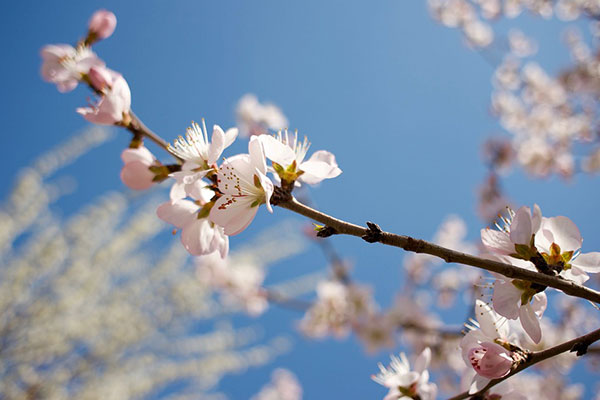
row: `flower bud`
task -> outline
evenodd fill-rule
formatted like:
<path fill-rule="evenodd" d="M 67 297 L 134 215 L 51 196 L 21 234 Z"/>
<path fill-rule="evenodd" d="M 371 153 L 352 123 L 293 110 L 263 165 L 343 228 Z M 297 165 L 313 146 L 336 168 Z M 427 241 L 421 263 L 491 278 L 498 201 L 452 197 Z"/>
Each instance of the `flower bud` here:
<path fill-rule="evenodd" d="M 468 357 L 472 366 L 478 374 L 484 377 L 492 379 L 503 377 L 509 373 L 513 363 L 513 360 L 510 352 L 503 347 L 495 343 L 489 342 L 484 342 L 479 345 L 481 346 L 474 347 L 469 350 Z"/>
<path fill-rule="evenodd" d="M 107 10 L 102 9 L 95 12 L 92 16 L 89 22 L 89 35 L 94 37 L 94 39 L 99 40 L 107 38 L 112 35 L 115 29 L 117 21 L 115 14 Z"/>

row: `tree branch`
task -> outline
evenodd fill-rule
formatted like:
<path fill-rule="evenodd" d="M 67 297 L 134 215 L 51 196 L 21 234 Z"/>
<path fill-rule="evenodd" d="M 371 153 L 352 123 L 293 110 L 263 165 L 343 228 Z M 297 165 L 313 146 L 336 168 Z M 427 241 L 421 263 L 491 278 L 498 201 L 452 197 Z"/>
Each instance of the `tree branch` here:
<path fill-rule="evenodd" d="M 494 386 L 503 381 L 525 369 L 529 368 L 535 364 L 547 359 L 568 351 L 575 351 L 579 357 L 584 354 L 588 346 L 596 341 L 600 340 L 600 328 L 587 334 L 547 349 L 540 351 L 531 353 L 530 357 L 524 362 L 520 364 L 512 371 L 507 375 L 501 378 L 491 380 L 483 389 L 478 392 L 471 394 L 463 392 L 447 400 L 460 400 L 472 397 L 476 397 L 481 395 Z"/>
<path fill-rule="evenodd" d="M 453 262 L 476 267 L 500 274 L 513 279 L 520 279 L 561 290 L 566 294 L 585 299 L 600 304 L 600 293 L 592 289 L 579 285 L 572 281 L 566 280 L 558 276 L 547 275 L 500 262 L 471 255 L 445 248 L 423 240 L 381 231 L 376 224 L 368 223 L 369 229 L 333 217 L 311 208 L 299 202 L 293 197 L 284 201 L 277 202 L 276 205 L 312 219 L 334 229 L 337 234 L 345 234 L 360 237 L 369 242 L 377 242 L 387 245 L 401 248 L 407 251 L 432 255 L 440 258 L 449 263 Z"/>

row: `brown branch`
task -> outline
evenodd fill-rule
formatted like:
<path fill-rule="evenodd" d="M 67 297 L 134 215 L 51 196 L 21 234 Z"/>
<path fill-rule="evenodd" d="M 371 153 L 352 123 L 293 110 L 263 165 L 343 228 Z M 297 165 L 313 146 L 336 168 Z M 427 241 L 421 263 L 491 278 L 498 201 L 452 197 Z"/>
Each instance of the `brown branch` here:
<path fill-rule="evenodd" d="M 579 285 L 572 281 L 566 280 L 558 276 L 547 275 L 508 264 L 471 255 L 445 248 L 423 240 L 381 231 L 376 224 L 368 223 L 369 228 L 362 227 L 333 217 L 311 208 L 299 202 L 292 197 L 274 204 L 281 207 L 305 216 L 332 228 L 338 234 L 345 234 L 360 237 L 369 242 L 377 242 L 387 245 L 401 248 L 407 251 L 432 255 L 440 258 L 449 263 L 453 262 L 476 267 L 500 274 L 513 279 L 520 279 L 555 288 L 569 295 L 582 298 L 600 304 L 600 293 L 592 289 Z"/>
<path fill-rule="evenodd" d="M 157 134 L 147 127 L 137 116 L 131 109 L 129 112 L 131 118 L 131 122 L 125 128 L 136 136 L 142 136 L 146 137 L 162 148 L 168 152 L 169 143 L 162 138 Z M 169 152 L 173 156 L 180 162 L 184 161 L 182 159 Z"/>
<path fill-rule="evenodd" d="M 547 349 L 540 351 L 531 353 L 530 357 L 524 362 L 520 364 L 512 371 L 504 377 L 492 380 L 481 390 L 475 393 L 471 394 L 463 392 L 447 400 L 460 400 L 472 397 L 476 397 L 481 395 L 494 386 L 503 381 L 525 369 L 526 369 L 542 361 L 568 351 L 576 351 L 578 356 L 585 354 L 588 346 L 596 341 L 600 340 L 600 328 L 587 334 Z"/>

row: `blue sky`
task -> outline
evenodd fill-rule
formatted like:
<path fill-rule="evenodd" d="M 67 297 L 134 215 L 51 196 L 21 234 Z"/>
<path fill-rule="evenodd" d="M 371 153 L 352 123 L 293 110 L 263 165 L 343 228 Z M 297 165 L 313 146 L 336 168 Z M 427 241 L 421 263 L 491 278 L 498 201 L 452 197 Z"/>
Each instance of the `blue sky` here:
<path fill-rule="evenodd" d="M 96 46 L 96 50 L 112 69 L 122 72 L 132 89 L 132 108 L 153 129 L 168 140 L 184 132 L 190 121 L 204 117 L 209 125 L 234 126 L 234 103 L 248 91 L 281 106 L 290 121 L 290 127 L 309 137 L 314 150 L 326 149 L 334 153 L 344 174 L 310 191 L 319 209 L 353 222 L 377 221 L 385 230 L 429 239 L 445 216 L 453 212 L 468 221 L 470 239 L 476 239 L 482 224 L 475 215 L 476 187 L 486 174 L 479 155 L 480 145 L 488 135 L 502 131 L 489 112 L 492 66 L 465 46 L 459 32 L 440 26 L 430 18 L 423 2 L 395 1 L 361 2 L 307 0 L 300 2 L 261 0 L 252 2 L 166 1 L 125 2 L 121 1 L 1 2 L 0 7 L 5 22 L 0 27 L 0 41 L 5 61 L 0 64 L 3 87 L 0 97 L 0 113 L 3 183 L 0 194 L 4 196 L 13 180 L 11 172 L 28 163 L 43 151 L 87 126 L 74 109 L 85 104 L 88 93 L 83 87 L 63 95 L 39 77 L 39 49 L 46 43 L 71 43 L 84 34 L 89 16 L 98 8 L 108 8 L 117 14 L 118 26 L 114 36 Z M 293 334 L 297 342 L 295 350 L 275 363 L 292 369 L 305 387 L 306 398 L 382 398 L 385 390 L 369 380 L 377 361 L 388 362 L 387 351 L 369 357 L 355 340 L 311 342 Z M 539 203 L 545 215 L 567 215 L 577 223 L 585 240 L 584 251 L 599 250 L 596 177 L 576 176 L 569 184 L 557 179 L 533 180 L 516 170 L 503 183 L 516 205 Z M 376 286 L 380 303 L 387 306 L 401 286 L 401 251 L 363 243 L 354 238 L 332 238 L 335 245 L 355 263 L 355 276 Z M 116 139 L 93 153 L 73 173 L 79 181 L 79 191 L 62 202 L 65 214 L 108 189 L 123 189 L 118 177 L 121 150 L 127 146 L 129 135 L 119 131 Z M 541 39 L 539 60 L 552 73 L 569 64 L 566 49 L 558 44 L 563 24 L 524 17 L 516 22 L 524 32 Z M 243 398 L 268 380 L 271 367 L 224 379 L 221 388 L 233 398 Z M 292 331 L 300 315 L 274 308 L 263 320 L 269 332 Z M 324 267 L 324 260 L 315 247 L 286 266 L 291 271 L 308 271 Z M 245 233 L 231 240 L 234 247 L 275 219 L 291 217 L 287 210 L 276 209 L 273 217 L 262 210 L 255 224 Z M 228 156 L 245 150 L 246 143 L 236 143 Z M 507 30 L 508 24 L 500 23 L 500 30 Z"/>

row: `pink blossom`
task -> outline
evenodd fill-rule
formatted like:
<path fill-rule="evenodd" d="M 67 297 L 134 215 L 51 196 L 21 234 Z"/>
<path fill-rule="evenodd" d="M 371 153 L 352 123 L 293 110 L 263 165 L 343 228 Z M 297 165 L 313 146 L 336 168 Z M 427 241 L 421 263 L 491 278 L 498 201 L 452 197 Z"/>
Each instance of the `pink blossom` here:
<path fill-rule="evenodd" d="M 516 245 L 523 245 L 529 247 L 533 236 L 538 230 L 540 226 L 542 216 L 539 206 L 534 205 L 533 215 L 528 207 L 523 206 L 515 213 L 510 210 L 508 218 L 503 218 L 504 226 L 496 225 L 500 230 L 494 230 L 487 228 L 481 230 L 481 239 L 483 244 L 490 252 L 501 255 L 511 255 L 520 254 Z"/>
<path fill-rule="evenodd" d="M 129 148 L 124 150 L 120 156 L 125 164 L 122 169 L 120 175 L 121 179 L 125 185 L 134 190 L 145 190 L 151 187 L 154 183 L 155 174 L 149 170 L 149 167 L 156 163 L 156 159 L 152 153 L 143 145 L 137 148 Z"/>
<path fill-rule="evenodd" d="M 472 366 L 479 375 L 491 379 L 503 377 L 510 372 L 513 362 L 509 351 L 503 347 L 493 342 L 483 342 L 480 346 L 469 349 L 468 356 Z"/>
<path fill-rule="evenodd" d="M 280 108 L 273 104 L 261 104 L 255 95 L 251 94 L 245 94 L 239 101 L 236 108 L 236 117 L 240 130 L 240 134 L 245 137 L 256 135 L 264 134 L 271 130 L 280 130 L 288 127 L 288 122 L 286 118 L 283 114 Z"/>
<path fill-rule="evenodd" d="M 209 202 L 213 195 L 212 191 L 204 187 L 206 185 L 201 181 L 197 181 L 195 190 L 190 191 L 193 201 L 182 199 L 166 202 L 160 205 L 157 210 L 157 216 L 161 219 L 181 229 L 181 242 L 189 253 L 193 255 L 204 255 L 212 253 L 216 251 L 220 254 L 222 258 L 226 258 L 229 248 L 229 240 L 222 227 L 216 225 L 207 218 L 198 213 L 206 212 L 203 208 Z"/>
<path fill-rule="evenodd" d="M 43 47 L 41 51 L 41 55 L 43 62 L 41 69 L 41 74 L 43 79 L 48 82 L 55 83 L 59 92 L 67 92 L 73 90 L 84 75 L 87 75 L 92 67 L 103 67 L 104 63 L 88 46 L 80 46 L 75 48 L 67 44 L 51 44 Z"/>
<path fill-rule="evenodd" d="M 502 343 L 507 342 L 507 338 L 509 334 L 508 325 L 505 320 L 501 317 L 488 305 L 480 300 L 476 300 L 475 309 L 475 313 L 476 321 L 472 321 L 474 326 L 467 326 L 470 330 L 463 338 L 460 343 L 463 359 L 466 365 L 470 366 L 475 370 L 476 374 L 473 379 L 469 392 L 471 394 L 481 390 L 491 379 L 503 376 L 509 373 L 512 366 L 512 353 L 497 343 Z"/>
<path fill-rule="evenodd" d="M 175 140 L 174 144 L 168 146 L 168 151 L 185 161 L 181 170 L 170 175 L 177 181 L 171 192 L 171 199 L 174 200 L 186 197 L 187 188 L 194 184 L 196 180 L 201 179 L 210 171 L 214 168 L 215 164 L 219 159 L 224 149 L 230 146 L 236 138 L 238 133 L 237 128 L 230 128 L 225 133 L 219 125 L 214 125 L 212 135 L 211 141 L 208 140 L 208 134 L 204 118 L 201 126 L 193 121 L 191 126 L 187 128 L 185 139 L 181 136 Z"/>
<path fill-rule="evenodd" d="M 88 107 L 78 108 L 76 111 L 85 117 L 85 119 L 92 123 L 110 125 L 117 124 L 128 120 L 131 103 L 131 93 L 128 85 L 125 79 L 120 74 L 102 67 L 100 68 L 91 68 L 90 73 L 93 84 L 98 90 L 102 91 L 99 101 L 95 104 Z"/>
<path fill-rule="evenodd" d="M 583 239 L 578 228 L 569 218 L 562 216 L 548 218 L 543 218 L 539 233 L 536 237 L 536 246 L 542 254 L 549 265 L 557 266 L 561 266 L 560 275 L 563 277 L 574 281 L 581 284 L 589 279 L 588 273 L 596 273 L 600 272 L 600 252 L 580 253 L 580 249 L 583 243 Z"/>
<path fill-rule="evenodd" d="M 95 39 L 103 39 L 107 38 L 112 35 L 116 27 L 117 21 L 115 14 L 107 10 L 102 9 L 95 12 L 92 16 L 89 22 L 89 32 L 94 35 Z"/>
<path fill-rule="evenodd" d="M 265 203 L 269 212 L 273 212 L 270 202 L 274 187 L 271 181 L 266 175 L 266 163 L 262 144 L 256 137 L 252 137 L 249 144 L 249 154 L 242 154 L 228 158 L 219 169 L 217 176 L 218 186 L 223 195 L 216 201 L 215 206 L 211 209 L 209 218 L 216 224 L 222 226 L 227 235 L 236 235 L 245 229 L 254 218 L 260 205 Z"/>
<path fill-rule="evenodd" d="M 304 159 L 309 148 L 310 144 L 306 138 L 300 142 L 297 137 L 297 132 L 292 135 L 286 130 L 283 134 L 280 130 L 276 136 L 264 135 L 259 136 L 264 146 L 266 157 L 279 165 L 285 171 L 279 171 L 276 167 L 275 170 L 283 180 L 289 175 L 291 179 L 287 180 L 299 180 L 308 184 L 317 184 L 323 180 L 336 177 L 342 173 L 341 169 L 338 166 L 334 155 L 328 151 L 322 150 L 315 152 L 306 162 Z"/>
<path fill-rule="evenodd" d="M 518 318 L 524 330 L 535 343 L 539 343 L 541 339 L 542 335 L 539 321 L 542 317 L 547 305 L 547 298 L 544 292 L 537 293 L 536 290 L 531 288 L 531 282 L 509 279 L 497 274 L 497 280 L 494 282 L 492 299 L 494 310 L 499 314 L 509 319 L 516 320 Z M 502 261 L 516 266 L 521 268 L 535 271 L 535 268 L 531 262 L 507 257 L 497 257 Z"/>

